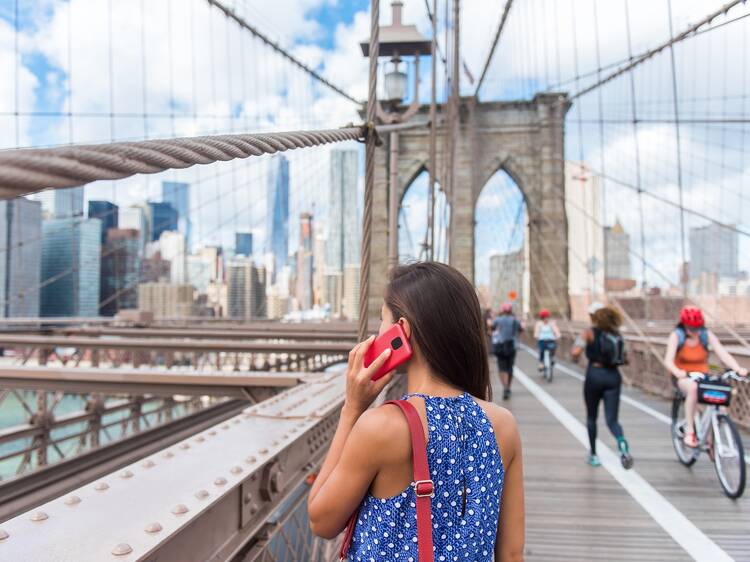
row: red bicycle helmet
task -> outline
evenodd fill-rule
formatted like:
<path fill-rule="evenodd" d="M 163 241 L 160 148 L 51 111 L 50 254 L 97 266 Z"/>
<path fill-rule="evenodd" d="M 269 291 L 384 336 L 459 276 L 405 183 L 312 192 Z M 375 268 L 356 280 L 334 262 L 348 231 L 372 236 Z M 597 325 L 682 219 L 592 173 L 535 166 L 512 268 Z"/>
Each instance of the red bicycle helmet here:
<path fill-rule="evenodd" d="M 704 317 L 700 308 L 693 306 L 684 306 L 680 313 L 680 323 L 688 327 L 695 328 L 700 328 L 704 326 L 705 322 Z"/>
<path fill-rule="evenodd" d="M 541 309 L 539 312 L 539 318 L 542 319 L 548 318 L 550 317 L 550 313 L 548 309 Z"/>
<path fill-rule="evenodd" d="M 502 304 L 501 308 L 501 312 L 504 313 L 511 313 L 513 309 L 513 307 L 511 303 L 507 302 Z"/>

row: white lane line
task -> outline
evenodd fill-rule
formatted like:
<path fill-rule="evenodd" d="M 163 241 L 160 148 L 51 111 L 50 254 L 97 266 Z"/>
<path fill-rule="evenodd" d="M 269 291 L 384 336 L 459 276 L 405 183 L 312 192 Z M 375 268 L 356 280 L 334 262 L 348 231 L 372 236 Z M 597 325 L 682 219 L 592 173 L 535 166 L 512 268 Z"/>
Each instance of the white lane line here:
<path fill-rule="evenodd" d="M 733 562 L 732 558 L 706 535 L 634 470 L 626 470 L 621 466 L 619 456 L 599 439 L 596 446 L 603 466 L 649 515 L 696 561 Z M 543 389 L 519 368 L 515 367 L 514 371 L 516 379 L 524 385 L 547 409 L 584 447 L 588 448 L 588 437 L 586 427 L 547 392 Z"/>
<path fill-rule="evenodd" d="M 671 425 L 671 418 L 668 416 L 643 403 L 624 394 L 621 394 L 621 400 L 626 403 L 650 415 L 659 421 L 667 425 Z M 585 376 L 566 366 L 559 363 L 555 363 L 555 369 L 581 381 L 585 380 Z M 535 358 L 539 357 L 534 349 L 525 344 L 519 343 L 524 350 Z M 750 466 L 750 458 L 746 456 L 745 463 Z"/>

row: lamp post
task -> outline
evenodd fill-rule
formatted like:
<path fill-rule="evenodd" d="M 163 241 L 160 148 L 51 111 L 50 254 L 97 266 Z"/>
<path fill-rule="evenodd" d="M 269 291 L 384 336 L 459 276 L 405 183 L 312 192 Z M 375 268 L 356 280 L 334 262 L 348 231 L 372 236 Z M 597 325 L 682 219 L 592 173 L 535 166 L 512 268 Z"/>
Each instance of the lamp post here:
<path fill-rule="evenodd" d="M 376 100 L 376 113 L 378 121 L 385 124 L 403 123 L 412 117 L 419 109 L 419 56 L 432 54 L 432 42 L 420 34 L 414 25 L 403 25 L 402 20 L 403 1 L 395 0 L 392 3 L 392 22 L 390 26 L 382 26 L 379 31 L 379 57 L 388 57 L 392 66 L 385 75 L 386 108 Z M 389 169 L 388 268 L 393 268 L 398 262 L 398 211 L 399 207 L 398 164 L 399 137 L 397 131 L 392 131 L 389 137 Z M 408 74 L 400 69 L 403 56 L 414 56 L 413 87 L 413 95 L 410 104 L 404 111 L 400 111 L 401 104 L 408 94 Z M 369 44 L 362 42 L 361 46 L 364 57 L 369 56 Z"/>

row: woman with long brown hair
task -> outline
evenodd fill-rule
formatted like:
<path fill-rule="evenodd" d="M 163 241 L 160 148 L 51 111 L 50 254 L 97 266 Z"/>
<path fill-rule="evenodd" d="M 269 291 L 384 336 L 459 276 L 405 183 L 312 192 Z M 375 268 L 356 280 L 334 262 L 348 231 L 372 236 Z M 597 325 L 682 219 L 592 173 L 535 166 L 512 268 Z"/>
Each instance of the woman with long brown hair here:
<path fill-rule="evenodd" d="M 591 466 L 597 467 L 601 464 L 596 452 L 597 422 L 599 403 L 603 401 L 607 425 L 617 441 L 623 467 L 629 469 L 633 464 L 633 459 L 630 453 L 629 446 L 618 418 L 622 379 L 618 367 L 626 363 L 624 340 L 619 331 L 622 321 L 622 315 L 614 306 L 593 302 L 589 309 L 592 326 L 584 331 L 575 341 L 572 352 L 573 359 L 577 361 L 584 351 L 588 360 L 584 385 L 584 397 L 587 415 L 587 426 L 590 445 L 590 452 L 587 461 Z"/>
<path fill-rule="evenodd" d="M 508 411 L 489 401 L 491 390 L 484 322 L 475 290 L 463 275 L 446 264 L 427 262 L 394 268 L 381 310 L 380 334 L 397 322 L 402 325 L 414 352 L 406 364 L 407 400 L 417 411 L 427 438 L 426 450 L 433 495 L 431 506 L 434 560 L 460 560 L 514 562 L 523 560 L 524 532 L 524 502 L 521 445 L 515 420 Z M 419 560 L 416 506 L 420 482 L 413 481 L 411 429 L 403 414 L 393 407 L 367 408 L 393 376 L 393 372 L 374 382 L 370 379 L 389 354 L 387 350 L 366 369 L 362 358 L 373 341 L 372 337 L 356 346 L 349 355 L 346 396 L 338 427 L 326 458 L 309 494 L 308 509 L 311 528 L 316 535 L 332 539 L 343 530 L 351 514 L 359 509 L 352 532 L 348 560 Z"/>

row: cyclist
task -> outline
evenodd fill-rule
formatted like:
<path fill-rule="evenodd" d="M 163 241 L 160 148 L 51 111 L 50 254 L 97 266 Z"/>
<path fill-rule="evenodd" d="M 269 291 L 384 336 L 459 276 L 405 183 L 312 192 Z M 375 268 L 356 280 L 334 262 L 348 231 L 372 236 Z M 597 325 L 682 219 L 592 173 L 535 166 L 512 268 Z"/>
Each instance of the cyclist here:
<path fill-rule="evenodd" d="M 553 360 L 556 347 L 556 340 L 560 338 L 560 331 L 555 321 L 551 319 L 549 310 L 545 309 L 541 309 L 538 315 L 538 319 L 535 325 L 534 332 L 534 338 L 538 341 L 539 357 L 539 372 L 543 371 L 544 367 L 544 353 L 548 348 L 550 355 L 550 359 Z"/>
<path fill-rule="evenodd" d="M 497 359 L 498 369 L 503 387 L 503 400 L 507 400 L 511 394 L 511 387 L 518 335 L 524 330 L 521 322 L 514 316 L 512 304 L 507 302 L 502 305 L 499 315 L 492 322 L 492 349 Z"/>
<path fill-rule="evenodd" d="M 616 439 L 623 467 L 627 469 L 632 468 L 633 460 L 621 426 L 618 420 L 621 385 L 621 376 L 618 367 L 626 363 L 624 340 L 618 330 L 623 321 L 619 311 L 610 305 L 595 302 L 588 308 L 592 325 L 576 338 L 571 354 L 575 362 L 584 352 L 588 360 L 584 385 L 584 396 L 587 414 L 587 425 L 590 448 L 590 452 L 587 463 L 597 468 L 601 463 L 596 453 L 597 421 L 599 402 L 604 401 L 605 416 L 608 427 Z"/>
<path fill-rule="evenodd" d="M 686 428 L 684 438 L 685 446 L 696 447 L 698 443 L 694 424 L 697 399 L 698 383 L 688 377 L 690 372 L 709 373 L 709 351 L 713 351 L 726 367 L 735 371 L 742 376 L 747 376 L 748 371 L 739 365 L 724 347 L 712 331 L 706 328 L 703 314 L 700 308 L 693 306 L 684 306 L 680 313 L 680 320 L 675 329 L 668 338 L 664 362 L 680 390 L 685 396 Z"/>

